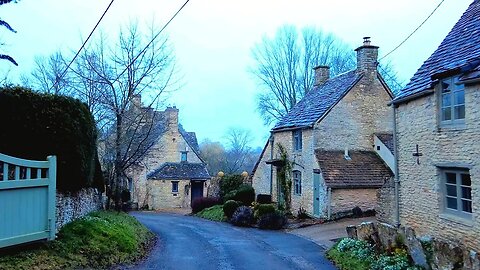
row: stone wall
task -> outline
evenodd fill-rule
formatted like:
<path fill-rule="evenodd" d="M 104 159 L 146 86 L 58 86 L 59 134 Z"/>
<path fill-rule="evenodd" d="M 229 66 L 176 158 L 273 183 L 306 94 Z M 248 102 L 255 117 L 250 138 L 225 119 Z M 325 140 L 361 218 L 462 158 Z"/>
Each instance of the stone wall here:
<path fill-rule="evenodd" d="M 376 216 L 378 221 L 391 224 L 395 224 L 395 196 L 394 179 L 393 177 L 386 181 L 385 185 L 381 188 L 377 190 L 377 199 Z"/>
<path fill-rule="evenodd" d="M 356 207 L 360 207 L 362 211 L 371 210 L 376 209 L 377 205 L 377 198 L 376 194 L 378 189 L 332 189 L 331 209 L 332 213 L 340 212 L 349 211 Z"/>
<path fill-rule="evenodd" d="M 438 122 L 439 110 L 437 106 L 438 95 L 430 95 L 399 106 L 397 114 L 398 159 L 400 188 L 400 224 L 412 227 L 420 235 L 428 235 L 447 241 L 459 241 L 471 248 L 480 247 L 480 120 L 480 109 L 478 105 L 480 101 L 480 85 L 465 88 L 465 110 L 466 114 L 465 125 L 454 128 L 440 128 Z M 472 185 L 473 212 L 471 218 L 463 218 L 447 214 L 444 209 L 444 196 L 440 170 L 444 167 L 456 167 L 469 169 Z M 419 165 L 413 155 L 416 151 L 417 144 L 422 155 L 419 159 Z"/>
<path fill-rule="evenodd" d="M 75 194 L 67 194 L 57 193 L 56 198 L 56 227 L 57 233 L 64 225 L 84 216 L 93 211 L 101 210 L 103 207 L 102 194 L 95 189 L 91 188 L 87 189 L 83 189 Z"/>
<path fill-rule="evenodd" d="M 172 192 L 172 181 L 178 181 L 176 180 L 148 180 L 149 195 L 148 202 L 150 209 L 157 210 L 171 208 L 191 208 L 191 180 L 179 180 L 178 187 L 178 192 Z M 207 189 L 204 185 L 203 192 L 204 198 L 207 194 Z M 210 183 L 210 181 L 207 181 L 207 187 Z"/>

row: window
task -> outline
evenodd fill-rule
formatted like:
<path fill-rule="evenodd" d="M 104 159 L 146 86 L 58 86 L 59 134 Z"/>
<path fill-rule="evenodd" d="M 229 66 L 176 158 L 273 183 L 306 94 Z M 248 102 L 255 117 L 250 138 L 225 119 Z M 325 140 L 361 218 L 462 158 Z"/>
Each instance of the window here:
<path fill-rule="evenodd" d="M 173 193 L 177 193 L 178 191 L 178 183 L 180 182 L 176 181 L 172 181 L 171 184 L 172 182 L 172 191 Z"/>
<path fill-rule="evenodd" d="M 471 218 L 472 210 L 472 188 L 470 175 L 468 170 L 456 169 L 450 169 L 442 171 L 444 194 L 444 209 L 446 213 L 454 214 L 462 217 Z"/>
<path fill-rule="evenodd" d="M 293 146 L 295 151 L 303 150 L 302 149 L 302 130 L 300 129 L 293 131 Z"/>
<path fill-rule="evenodd" d="M 182 162 L 186 162 L 187 160 L 187 156 L 188 152 L 181 152 L 181 160 Z"/>
<path fill-rule="evenodd" d="M 458 77 L 453 77 L 446 79 L 442 80 L 441 86 L 440 107 L 440 121 L 442 125 L 460 124 L 464 123 L 465 115 L 465 90 L 463 84 L 458 84 Z"/>
<path fill-rule="evenodd" d="M 294 194 L 297 195 L 301 195 L 302 190 L 301 179 L 301 172 L 299 171 L 293 171 L 294 189 Z"/>

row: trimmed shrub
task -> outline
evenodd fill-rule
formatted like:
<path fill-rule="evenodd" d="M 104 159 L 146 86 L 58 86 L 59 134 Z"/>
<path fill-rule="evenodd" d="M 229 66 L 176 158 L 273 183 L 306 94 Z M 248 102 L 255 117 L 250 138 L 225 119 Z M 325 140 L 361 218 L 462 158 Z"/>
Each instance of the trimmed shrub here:
<path fill-rule="evenodd" d="M 244 184 L 238 188 L 234 197 L 235 200 L 238 201 L 242 202 L 244 205 L 248 206 L 252 204 L 255 200 L 255 193 L 254 188 L 249 185 L 245 184 Z"/>
<path fill-rule="evenodd" d="M 238 189 L 243 183 L 243 179 L 241 175 L 226 175 L 221 179 L 220 184 L 220 190 L 221 196 L 222 198 L 229 193 Z"/>
<path fill-rule="evenodd" d="M 287 222 L 287 220 L 283 212 L 279 211 L 275 211 L 272 213 L 268 213 L 260 216 L 258 224 L 259 228 L 262 229 L 279 230 L 283 228 Z"/>
<path fill-rule="evenodd" d="M 231 200 L 235 200 L 236 195 L 237 191 L 238 190 L 235 190 L 231 191 L 223 196 L 223 201 L 225 202 Z"/>
<path fill-rule="evenodd" d="M 272 199 L 271 195 L 267 194 L 258 194 L 256 200 L 257 203 L 262 204 L 268 204 L 272 203 Z"/>
<path fill-rule="evenodd" d="M 221 205 L 222 203 L 221 199 L 217 197 L 198 197 L 200 198 L 195 198 L 192 203 L 192 213 L 197 213 L 203 210 L 203 209 L 211 207 L 215 205 Z"/>
<path fill-rule="evenodd" d="M 0 152 L 9 155 L 26 159 L 45 160 L 48 155 L 57 155 L 57 189 L 62 192 L 76 192 L 83 188 L 94 187 L 103 190 L 104 186 L 96 151 L 96 144 L 97 134 L 94 120 L 87 106 L 79 100 L 69 97 L 35 93 L 28 89 L 17 87 L 0 88 L 0 122 L 3 128 L 0 134 Z"/>
<path fill-rule="evenodd" d="M 254 221 L 253 211 L 250 207 L 246 206 L 239 206 L 235 211 L 230 220 L 233 225 L 238 226 L 246 227 L 251 225 Z"/>
<path fill-rule="evenodd" d="M 234 213 L 236 209 L 240 206 L 241 206 L 241 203 L 233 200 L 227 200 L 223 206 L 223 210 L 226 217 L 230 219 Z"/>
<path fill-rule="evenodd" d="M 274 213 L 275 213 L 276 209 L 275 205 L 273 204 L 260 204 L 256 206 L 254 212 L 254 217 L 257 219 L 267 214 Z"/>

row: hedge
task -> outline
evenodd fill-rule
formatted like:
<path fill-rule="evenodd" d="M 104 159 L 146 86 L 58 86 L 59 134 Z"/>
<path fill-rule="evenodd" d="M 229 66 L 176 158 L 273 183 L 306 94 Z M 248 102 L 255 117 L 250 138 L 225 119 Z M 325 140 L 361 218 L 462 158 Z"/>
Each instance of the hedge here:
<path fill-rule="evenodd" d="M 45 160 L 48 155 L 57 155 L 57 189 L 62 192 L 74 192 L 87 187 L 104 188 L 103 180 L 96 150 L 96 142 L 97 134 L 94 120 L 86 105 L 78 100 L 70 97 L 36 93 L 28 89 L 20 87 L 0 88 L 0 122 L 2 126 L 2 132 L 0 132 L 0 152 L 9 155 L 26 159 Z"/>

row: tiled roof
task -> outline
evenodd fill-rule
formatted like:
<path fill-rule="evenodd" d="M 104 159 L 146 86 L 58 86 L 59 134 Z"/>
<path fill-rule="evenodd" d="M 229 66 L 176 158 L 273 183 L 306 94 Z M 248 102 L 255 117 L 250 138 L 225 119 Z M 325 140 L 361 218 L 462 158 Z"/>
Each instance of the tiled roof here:
<path fill-rule="evenodd" d="M 382 186 L 388 178 L 392 177 L 392 173 L 376 153 L 369 151 L 349 151 L 350 160 L 345 159 L 343 151 L 328 151 L 317 149 L 315 152 L 316 158 L 327 186 L 333 188 L 377 188 Z"/>
<path fill-rule="evenodd" d="M 207 180 L 211 178 L 204 163 L 187 163 L 189 162 L 172 163 L 168 162 L 163 164 L 157 169 L 149 174 L 148 173 L 147 179 L 162 180 Z"/>
<path fill-rule="evenodd" d="M 394 152 L 393 141 L 393 134 L 387 133 L 377 133 L 375 134 L 390 151 L 393 155 Z"/>
<path fill-rule="evenodd" d="M 196 134 L 195 132 L 186 132 L 181 124 L 179 124 L 179 131 L 192 150 L 196 152 L 198 155 L 199 149 L 199 147 L 197 139 Z"/>
<path fill-rule="evenodd" d="M 362 75 L 353 70 L 337 76 L 328 80 L 323 84 L 314 88 L 306 94 L 304 98 L 293 107 L 290 112 L 277 123 L 273 130 L 288 128 L 309 126 L 313 125 L 316 121 L 322 117 L 337 103 L 343 98 L 346 94 L 360 79 Z"/>
<path fill-rule="evenodd" d="M 437 49 L 423 64 L 417 71 L 406 86 L 396 97 L 394 101 L 416 94 L 428 89 L 432 88 L 432 76 L 441 73 L 459 68 L 463 68 L 468 65 L 473 61 L 480 59 L 480 0 L 475 0 L 470 6 L 443 41 Z"/>

